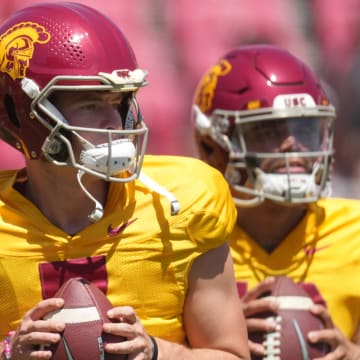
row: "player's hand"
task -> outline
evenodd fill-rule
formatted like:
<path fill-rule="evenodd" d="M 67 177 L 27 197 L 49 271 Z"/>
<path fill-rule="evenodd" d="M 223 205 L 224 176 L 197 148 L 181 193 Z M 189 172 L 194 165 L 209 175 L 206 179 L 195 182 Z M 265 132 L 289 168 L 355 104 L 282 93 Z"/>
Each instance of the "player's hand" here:
<path fill-rule="evenodd" d="M 14 335 L 11 340 L 11 360 L 38 359 L 50 359 L 52 356 L 52 352 L 46 348 L 47 345 L 59 342 L 61 338 L 60 333 L 65 329 L 65 324 L 55 320 L 43 320 L 45 315 L 62 307 L 63 305 L 63 299 L 57 298 L 51 298 L 40 302 L 26 313 Z M 45 350 L 41 349 L 45 346 Z"/>
<path fill-rule="evenodd" d="M 129 306 L 122 307 L 115 307 L 108 312 L 108 317 L 118 322 L 108 323 L 104 324 L 104 332 L 123 337 L 127 339 L 127 340 L 117 343 L 108 343 L 104 344 L 105 351 L 115 354 L 128 354 L 128 360 L 139 360 L 137 359 L 151 360 L 153 353 L 153 344 L 150 338 L 137 316 L 133 308 Z"/>
<path fill-rule="evenodd" d="M 324 306 L 320 305 L 313 305 L 310 310 L 313 314 L 319 317 L 324 321 L 325 329 L 314 331 L 308 333 L 308 338 L 311 343 L 316 343 L 321 342 L 325 343 L 329 345 L 331 350 L 327 355 L 321 358 L 323 360 L 335 360 L 339 359 L 344 360 L 360 360 L 360 346 L 355 344 L 345 337 L 343 333 L 334 325 L 330 315 L 328 311 Z M 319 360 L 318 358 L 313 360 Z"/>
<path fill-rule="evenodd" d="M 270 317 L 267 319 L 254 318 L 254 316 L 260 313 L 269 312 L 276 313 L 279 309 L 279 305 L 274 297 L 266 297 L 257 299 L 260 295 L 269 291 L 275 279 L 273 277 L 269 277 L 247 292 L 242 299 L 244 307 L 244 313 L 246 320 L 247 329 L 249 334 L 253 332 L 271 332 L 275 330 L 277 325 L 274 320 Z M 265 350 L 262 344 L 255 343 L 249 340 L 249 347 L 251 354 L 258 356 L 264 355 Z"/>

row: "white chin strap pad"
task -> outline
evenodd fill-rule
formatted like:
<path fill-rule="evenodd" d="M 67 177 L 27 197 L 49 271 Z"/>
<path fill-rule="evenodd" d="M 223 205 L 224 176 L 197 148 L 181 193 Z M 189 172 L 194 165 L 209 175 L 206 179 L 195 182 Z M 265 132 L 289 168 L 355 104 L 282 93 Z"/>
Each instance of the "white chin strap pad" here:
<path fill-rule="evenodd" d="M 107 174 L 109 169 L 112 176 L 132 169 L 136 154 L 136 150 L 134 145 L 129 139 L 120 139 L 111 143 L 111 150 L 108 143 L 98 145 L 93 148 L 83 150 L 80 155 L 80 160 L 84 165 L 86 167 L 92 170 Z"/>
<path fill-rule="evenodd" d="M 309 196 L 314 196 L 318 192 L 318 188 L 315 183 L 313 174 L 268 174 L 260 173 L 257 178 L 256 188 L 264 190 L 264 194 L 268 194 L 276 196 L 293 198 L 305 198 Z"/>

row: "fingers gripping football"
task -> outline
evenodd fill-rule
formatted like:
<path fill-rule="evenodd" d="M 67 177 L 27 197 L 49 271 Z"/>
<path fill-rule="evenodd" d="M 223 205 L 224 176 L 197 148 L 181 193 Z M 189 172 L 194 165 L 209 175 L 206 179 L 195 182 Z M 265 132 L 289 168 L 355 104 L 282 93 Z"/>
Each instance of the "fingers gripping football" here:
<path fill-rule="evenodd" d="M 244 298 L 245 303 L 245 315 L 247 318 L 247 322 L 250 344 L 250 349 L 253 355 L 252 359 L 286 359 L 299 360 L 310 359 L 324 356 L 328 351 L 328 346 L 322 343 L 318 344 L 311 344 L 308 340 L 307 334 L 311 331 L 320 330 L 324 328 L 324 324 L 322 320 L 309 311 L 313 304 L 312 299 L 302 287 L 296 284 L 289 278 L 282 276 L 266 283 L 262 289 L 258 288 Z"/>

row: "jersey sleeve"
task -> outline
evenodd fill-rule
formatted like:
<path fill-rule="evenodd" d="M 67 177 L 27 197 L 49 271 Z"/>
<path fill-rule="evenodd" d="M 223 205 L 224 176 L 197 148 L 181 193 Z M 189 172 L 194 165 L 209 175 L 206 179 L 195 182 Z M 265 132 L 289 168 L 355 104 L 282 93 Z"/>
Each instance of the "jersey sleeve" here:
<path fill-rule="evenodd" d="M 214 169 L 209 167 L 204 163 L 199 166 L 197 189 L 193 189 L 193 201 L 190 206 L 187 222 L 187 230 L 190 238 L 201 247 L 208 248 L 214 248 L 224 243 L 228 238 L 236 222 L 236 210 L 229 188 L 228 184 L 223 177 L 221 173 Z"/>

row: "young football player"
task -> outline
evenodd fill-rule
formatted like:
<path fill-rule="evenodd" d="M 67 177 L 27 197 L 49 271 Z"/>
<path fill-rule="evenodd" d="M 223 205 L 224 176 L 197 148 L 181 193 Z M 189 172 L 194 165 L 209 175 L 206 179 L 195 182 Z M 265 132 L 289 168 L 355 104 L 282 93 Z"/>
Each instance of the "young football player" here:
<path fill-rule="evenodd" d="M 136 95 L 138 89 L 147 84 L 145 71 L 139 68 L 129 42 L 115 24 L 96 10 L 81 4 L 65 2 L 37 4 L 17 11 L 0 25 L 0 138 L 24 153 L 26 164 L 25 175 L 16 171 L 0 172 L 0 320 L 0 333 L 4 339 L 1 352 L 2 357 L 14 359 L 50 359 L 52 355 L 49 345 L 59 341 L 66 324 L 57 320 L 44 320 L 47 314 L 62 307 L 63 300 L 54 298 L 55 291 L 68 279 L 79 276 L 87 278 L 102 289 L 115 307 L 107 315 L 115 322 L 104 324 L 104 332 L 124 337 L 126 341 L 104 344 L 105 353 L 127 354 L 129 359 L 209 359 L 224 360 L 248 359 L 249 355 L 245 322 L 234 279 L 232 258 L 226 241 L 236 220 L 236 210 L 221 174 L 200 160 L 175 157 L 145 156 L 148 129 L 142 117 Z"/>
<path fill-rule="evenodd" d="M 331 168 L 334 156 L 333 139 L 335 111 L 315 74 L 308 66 L 284 49 L 271 45 L 249 45 L 234 49 L 225 54 L 202 78 L 195 93 L 193 109 L 196 138 L 200 158 L 222 172 L 230 185 L 234 202 L 238 208 L 237 225 L 229 239 L 239 291 L 245 303 L 245 313 L 249 335 L 257 331 L 268 332 L 275 331 L 277 324 L 273 317 L 263 321 L 255 315 L 265 311 L 276 311 L 280 305 L 272 298 L 259 298 L 259 295 L 269 290 L 276 276 L 285 275 L 300 283 L 313 295 L 314 303 L 310 310 L 324 321 L 326 329 L 306 334 L 308 341 L 312 343 L 325 342 L 331 346 L 331 359 L 357 359 L 360 355 L 359 343 L 360 323 L 360 201 L 330 198 L 330 186 Z M 252 355 L 270 356 L 268 345 L 249 341 Z"/>

